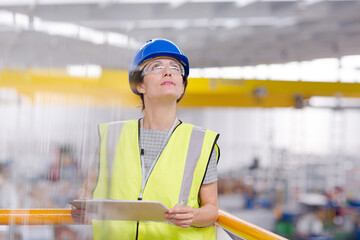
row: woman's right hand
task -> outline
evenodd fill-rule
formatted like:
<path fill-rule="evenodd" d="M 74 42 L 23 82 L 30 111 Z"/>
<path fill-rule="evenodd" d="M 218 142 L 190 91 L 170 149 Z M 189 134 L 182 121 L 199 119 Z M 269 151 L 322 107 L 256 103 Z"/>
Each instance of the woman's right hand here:
<path fill-rule="evenodd" d="M 87 216 L 85 209 L 79 209 L 73 206 L 71 208 L 71 213 L 73 220 L 77 223 L 85 223 L 89 222 L 89 219 L 86 218 L 86 214 Z M 85 200 L 92 199 L 92 194 L 88 192 L 83 188 L 80 188 L 77 193 L 75 199 L 80 200 Z"/>
<path fill-rule="evenodd" d="M 85 209 L 78 209 L 73 206 L 71 207 L 71 211 L 72 219 L 77 223 L 84 223 L 88 222 L 86 220 L 86 214 Z"/>

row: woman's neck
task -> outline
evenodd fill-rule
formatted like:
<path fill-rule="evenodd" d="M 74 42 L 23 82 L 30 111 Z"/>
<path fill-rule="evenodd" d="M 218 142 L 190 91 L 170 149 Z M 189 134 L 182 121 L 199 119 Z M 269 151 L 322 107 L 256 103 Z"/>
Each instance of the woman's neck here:
<path fill-rule="evenodd" d="M 147 129 L 168 130 L 171 128 L 174 123 L 176 116 L 176 103 L 174 104 L 158 104 L 155 106 L 151 104 L 149 104 L 145 105 L 145 115 L 143 121 L 143 128 Z"/>

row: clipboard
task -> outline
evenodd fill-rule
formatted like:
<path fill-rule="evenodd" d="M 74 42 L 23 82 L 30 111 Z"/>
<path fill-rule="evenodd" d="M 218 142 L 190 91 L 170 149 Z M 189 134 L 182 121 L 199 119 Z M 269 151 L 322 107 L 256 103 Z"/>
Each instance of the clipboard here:
<path fill-rule="evenodd" d="M 126 201 L 122 200 L 100 199 L 92 199 L 90 200 L 79 200 L 69 201 L 69 204 L 79 209 L 85 209 L 86 213 L 89 218 L 97 220 L 111 220 L 134 221 L 149 221 L 168 222 L 168 220 L 164 218 L 164 213 L 169 209 L 159 201 Z"/>

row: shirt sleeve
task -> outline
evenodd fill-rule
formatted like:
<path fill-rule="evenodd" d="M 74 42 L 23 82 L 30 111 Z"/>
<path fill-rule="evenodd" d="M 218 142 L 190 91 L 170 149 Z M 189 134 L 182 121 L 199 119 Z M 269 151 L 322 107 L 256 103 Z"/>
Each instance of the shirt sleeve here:
<path fill-rule="evenodd" d="M 205 173 L 205 177 L 203 183 L 204 184 L 209 184 L 217 181 L 218 180 L 217 175 L 217 151 L 215 147 L 214 147 L 211 155 L 209 163 L 207 169 Z"/>

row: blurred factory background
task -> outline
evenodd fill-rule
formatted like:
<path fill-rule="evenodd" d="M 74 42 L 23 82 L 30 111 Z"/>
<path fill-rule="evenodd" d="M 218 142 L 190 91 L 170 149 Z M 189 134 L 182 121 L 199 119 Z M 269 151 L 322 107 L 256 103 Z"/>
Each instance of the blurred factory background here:
<path fill-rule="evenodd" d="M 0 0 L 0 209 L 32 208 L 69 208 L 67 201 L 72 200 L 94 158 L 98 141 L 97 124 L 105 122 L 138 118 L 142 116 L 139 99 L 130 92 L 126 73 L 134 50 L 147 40 L 153 38 L 167 38 L 179 45 L 190 60 L 190 78 L 186 95 L 180 104 L 178 117 L 183 121 L 208 128 L 220 133 L 221 158 L 218 167 L 220 208 L 289 239 L 360 239 L 360 1 L 356 0 L 172 0 Z M 91 226 L 2 226 L 0 228 L 0 239 L 92 239 Z"/>

